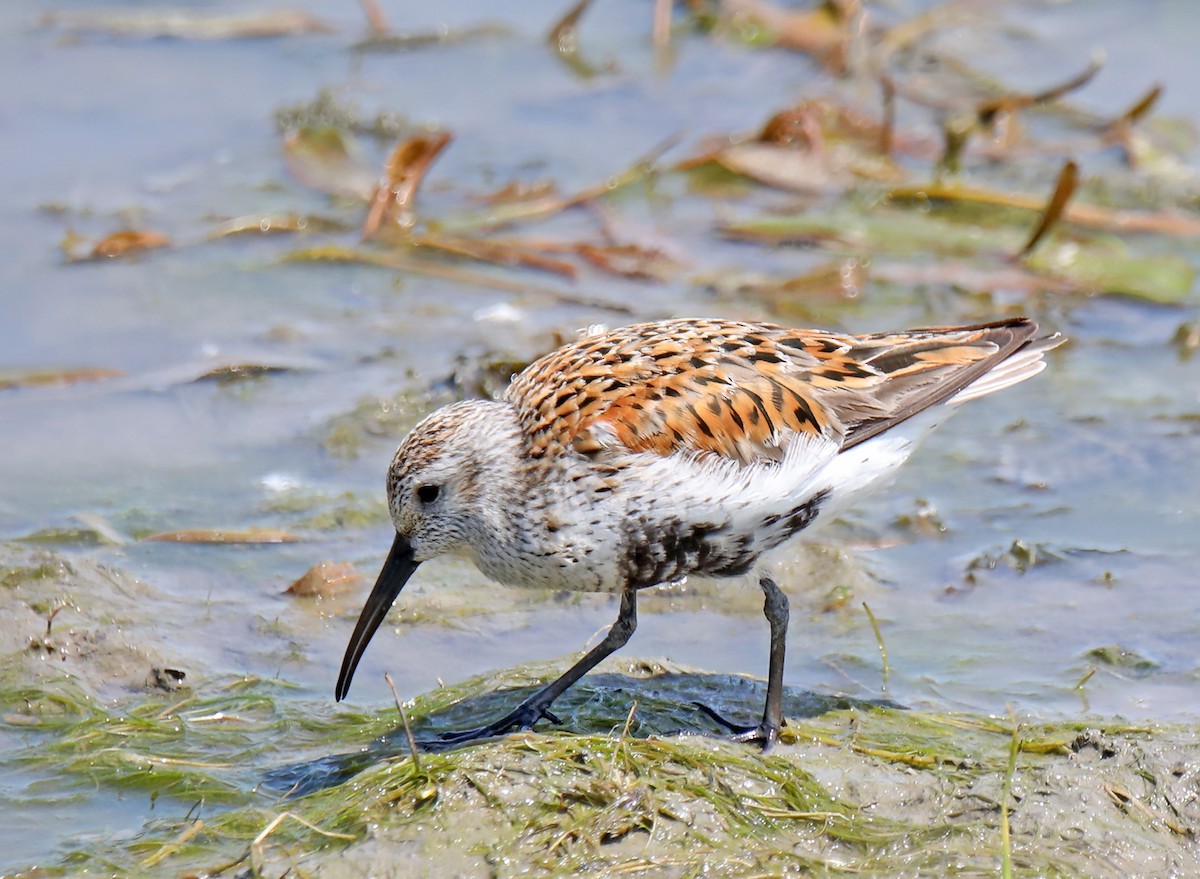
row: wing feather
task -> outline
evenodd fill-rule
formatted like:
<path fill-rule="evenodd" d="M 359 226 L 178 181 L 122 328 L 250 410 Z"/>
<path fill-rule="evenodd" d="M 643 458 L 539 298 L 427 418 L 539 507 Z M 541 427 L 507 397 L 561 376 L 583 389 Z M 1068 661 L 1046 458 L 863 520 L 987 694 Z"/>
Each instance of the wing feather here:
<path fill-rule="evenodd" d="M 536 361 L 514 379 L 505 397 L 517 407 L 531 440 L 530 453 L 536 457 L 574 452 L 594 457 L 621 451 L 719 456 L 742 464 L 779 462 L 796 436 L 825 439 L 847 449 L 922 411 L 958 395 L 955 402 L 980 396 L 1037 374 L 1042 353 L 1059 342 L 1055 336 L 1029 342 L 1038 327 L 1030 320 L 1019 318 L 988 324 L 857 336 L 720 320 L 678 320 L 636 325 L 579 340 Z M 978 381 L 999 366 L 994 382 Z"/>

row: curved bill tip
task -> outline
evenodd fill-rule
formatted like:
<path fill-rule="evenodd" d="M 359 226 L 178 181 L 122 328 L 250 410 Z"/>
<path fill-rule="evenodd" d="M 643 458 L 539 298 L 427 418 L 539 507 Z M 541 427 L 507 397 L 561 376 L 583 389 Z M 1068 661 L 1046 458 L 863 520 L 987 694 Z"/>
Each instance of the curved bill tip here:
<path fill-rule="evenodd" d="M 413 559 L 413 551 L 407 539 L 398 533 L 374 587 L 367 599 L 346 649 L 335 690 L 335 699 L 340 702 L 347 695 L 354 673 L 364 652 L 372 637 L 382 623 L 395 600 L 419 563 Z"/>

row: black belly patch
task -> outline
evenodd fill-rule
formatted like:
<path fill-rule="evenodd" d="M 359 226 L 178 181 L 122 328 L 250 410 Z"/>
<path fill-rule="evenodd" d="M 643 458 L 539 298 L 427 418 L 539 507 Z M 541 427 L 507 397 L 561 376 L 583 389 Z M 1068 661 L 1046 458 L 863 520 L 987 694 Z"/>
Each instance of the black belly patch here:
<path fill-rule="evenodd" d="M 821 507 L 829 497 L 831 490 L 826 488 L 816 494 L 805 502 L 794 507 L 787 512 L 763 518 L 762 526 L 763 530 L 779 529 L 779 543 L 807 527 L 816 519 Z"/>
<path fill-rule="evenodd" d="M 687 523 L 677 520 L 656 521 L 652 526 L 645 518 L 631 517 L 624 533 L 626 551 L 622 563 L 622 571 L 626 583 L 635 588 L 643 588 L 671 581 L 690 574 L 731 575 L 746 572 L 756 559 L 753 535 L 731 535 L 727 523 Z"/>
<path fill-rule="evenodd" d="M 622 534 L 625 551 L 621 564 L 624 583 L 635 588 L 643 588 L 671 581 L 690 574 L 728 576 L 743 574 L 751 568 L 761 553 L 778 545 L 813 522 L 831 492 L 827 489 L 787 511 L 764 518 L 756 533 L 731 534 L 728 523 L 685 523 L 676 519 L 650 523 L 647 518 L 635 515 L 629 518 Z"/>

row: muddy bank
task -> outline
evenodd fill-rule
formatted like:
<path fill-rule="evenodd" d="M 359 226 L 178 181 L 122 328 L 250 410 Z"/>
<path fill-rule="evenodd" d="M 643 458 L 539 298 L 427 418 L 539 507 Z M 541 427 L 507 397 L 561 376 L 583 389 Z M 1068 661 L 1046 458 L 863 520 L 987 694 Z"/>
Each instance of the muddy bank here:
<path fill-rule="evenodd" d="M 650 876 L 841 874 L 876 876 L 996 875 L 1006 861 L 1016 873 L 1113 877 L 1187 875 L 1200 870 L 1195 834 L 1200 825 L 1200 734 L 1186 726 L 1131 726 L 1116 719 L 1063 722 L 909 710 L 885 701 L 841 698 L 788 689 L 783 743 L 768 756 L 727 741 L 693 704 L 700 701 L 733 718 L 751 720 L 762 708 L 760 681 L 628 657 L 604 665 L 555 705 L 563 724 L 447 752 L 410 755 L 393 706 L 373 705 L 368 714 L 296 694 L 286 680 L 210 675 L 196 657 L 181 656 L 145 615 L 146 602 L 164 600 L 151 586 L 116 570 L 35 551 L 6 568 L 2 703 L 7 759 L 51 778 L 25 797 L 92 789 L 94 799 L 121 799 L 134 822 L 122 832 L 87 832 L 88 815 L 80 815 L 74 844 L 49 863 L 10 866 L 24 876 L 143 873 L 148 875 L 495 876 L 621 875 Z M 425 694 L 406 706 L 417 741 L 496 715 L 562 666 L 566 660 L 508 670 Z M 7 806 L 18 814 L 24 800 L 9 796 Z"/>
<path fill-rule="evenodd" d="M 1007 857 L 1015 870 L 1037 875 L 1132 876 L 1188 875 L 1200 868 L 1193 833 L 1197 820 L 1196 781 L 1199 764 L 1192 734 L 1181 730 L 1148 732 L 1083 730 L 1021 729 L 1016 769 L 1006 773 L 1009 733 L 983 718 L 837 712 L 795 729 L 797 740 L 765 758 L 710 739 L 625 740 L 530 735 L 433 762 L 421 776 L 405 762 L 371 770 L 355 786 L 351 799 L 370 802 L 360 838 L 346 846 L 306 856 L 284 846 L 271 854 L 275 866 L 290 864 L 329 876 L 488 876 L 592 874 L 653 876 L 831 874 L 898 876 L 996 875 Z"/>
<path fill-rule="evenodd" d="M 155 615 L 170 605 L 170 599 L 150 585 L 122 570 L 81 558 L 70 558 L 53 552 L 12 547 L 0 551 L 0 589 L 5 611 L 0 617 L 0 667 L 5 685 L 20 687 L 76 687 L 89 698 L 118 701 L 140 692 L 177 689 L 188 676 L 166 630 L 155 625 Z"/>
<path fill-rule="evenodd" d="M 787 713 L 791 720 L 784 744 L 767 757 L 692 726 L 688 734 L 658 736 L 656 728 L 688 726 L 689 700 L 712 686 L 711 675 L 671 673 L 650 663 L 633 663 L 621 674 L 599 675 L 569 702 L 568 724 L 589 734 L 524 734 L 446 754 L 399 757 L 374 765 L 343 785 L 298 801 L 356 840 L 309 853 L 299 841 L 263 850 L 264 863 L 281 872 L 289 867 L 330 876 L 549 876 L 576 874 L 653 876 L 839 874 L 878 876 L 996 875 L 1006 860 L 1017 873 L 1102 877 L 1185 875 L 1200 869 L 1194 834 L 1200 823 L 1196 794 L 1200 763 L 1196 731 L 1183 728 L 1135 728 L 1117 723 L 1088 727 L 911 711 L 862 703 L 846 705 L 791 690 Z M 734 716 L 753 717 L 760 704 L 761 687 L 724 682 L 707 692 Z"/>

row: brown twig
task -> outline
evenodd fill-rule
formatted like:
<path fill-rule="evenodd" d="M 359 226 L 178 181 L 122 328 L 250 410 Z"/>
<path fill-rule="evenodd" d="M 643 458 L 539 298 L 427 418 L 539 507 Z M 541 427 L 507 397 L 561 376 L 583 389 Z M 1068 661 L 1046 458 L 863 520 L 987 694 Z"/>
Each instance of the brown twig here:
<path fill-rule="evenodd" d="M 392 153 L 386 165 L 384 179 L 377 185 L 371 200 L 371 206 L 363 225 L 362 236 L 365 241 L 376 234 L 386 219 L 408 229 L 413 223 L 411 206 L 417 191 L 430 167 L 453 137 L 450 133 L 444 131 L 429 135 L 419 135 L 402 141 Z"/>
<path fill-rule="evenodd" d="M 205 828 L 204 820 L 197 819 L 192 822 L 171 841 L 165 844 L 156 852 L 143 860 L 140 865 L 143 868 L 153 867 L 177 851 L 185 844 Z"/>
<path fill-rule="evenodd" d="M 547 43 L 573 70 L 583 77 L 591 77 L 598 71 L 585 61 L 579 53 L 578 23 L 591 4 L 593 0 L 578 0 L 554 26 L 547 36 Z"/>
<path fill-rule="evenodd" d="M 374 37 L 390 34 L 391 30 L 386 18 L 377 0 L 360 0 L 360 4 L 366 17 L 369 36 Z"/>
<path fill-rule="evenodd" d="M 981 125 L 990 125 L 998 114 L 1011 112 L 1055 100 L 1087 84 L 1103 68 L 1105 61 L 1102 56 L 1092 58 L 1087 68 L 1075 76 L 1059 84 L 1033 94 L 1014 93 L 1003 95 L 983 102 L 976 109 Z"/>
<path fill-rule="evenodd" d="M 896 87 L 894 79 L 888 73 L 883 73 L 880 78 L 880 83 L 882 91 L 882 118 L 880 127 L 879 150 L 883 156 L 890 157 L 892 151 L 895 123 L 895 109 Z"/>
<path fill-rule="evenodd" d="M 1155 84 L 1146 94 L 1125 111 L 1109 123 L 1110 127 L 1115 128 L 1133 125 L 1149 113 L 1163 93 L 1163 85 Z"/>
<path fill-rule="evenodd" d="M 408 719 L 400 700 L 392 679 L 389 673 L 385 673 L 384 677 L 393 695 L 396 707 L 401 718 L 408 742 L 414 769 L 419 773 L 423 771 L 419 760 L 417 744 Z"/>
<path fill-rule="evenodd" d="M 669 46 L 670 38 L 673 0 L 655 0 L 653 10 L 652 45 L 656 51 L 661 52 Z"/>
<path fill-rule="evenodd" d="M 1078 164 L 1073 160 L 1068 160 L 1060 172 L 1055 189 L 1045 207 L 1039 223 L 1025 245 L 1017 255 L 1018 259 L 1028 256 L 1051 228 L 1063 215 L 1069 201 L 1077 188 L 1078 176 Z"/>

